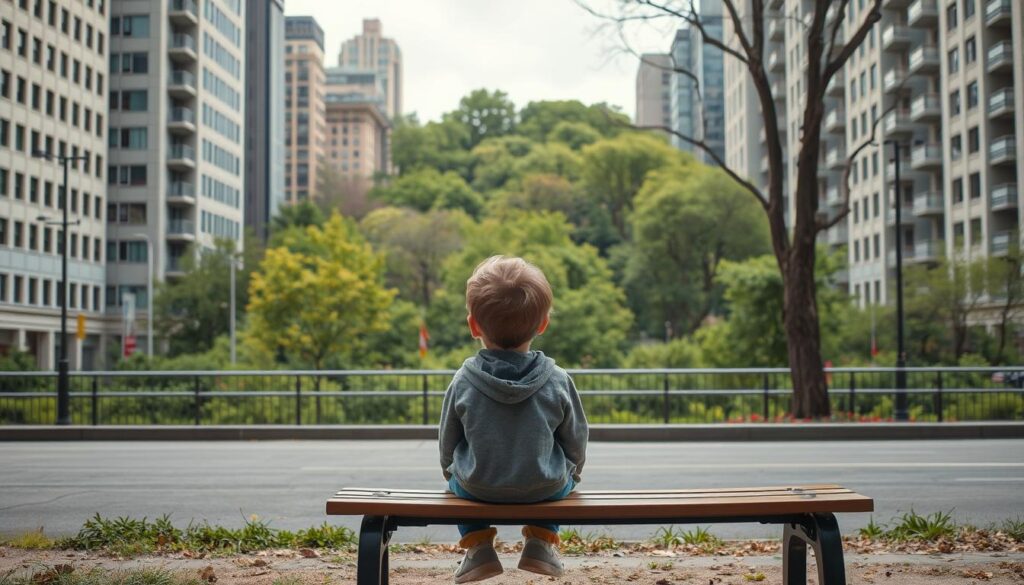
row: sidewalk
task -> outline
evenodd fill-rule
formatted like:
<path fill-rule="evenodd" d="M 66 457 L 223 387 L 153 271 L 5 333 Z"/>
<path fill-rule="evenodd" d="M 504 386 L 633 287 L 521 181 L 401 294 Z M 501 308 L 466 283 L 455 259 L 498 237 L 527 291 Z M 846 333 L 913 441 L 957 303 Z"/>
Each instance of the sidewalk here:
<path fill-rule="evenodd" d="M 352 583 L 355 579 L 355 558 L 353 554 L 319 556 L 316 552 L 272 551 L 258 554 L 213 558 L 188 558 L 184 555 L 149 556 L 123 560 L 95 554 L 64 551 L 34 551 L 0 547 L 0 579 L 13 570 L 18 577 L 37 574 L 57 565 L 71 565 L 73 573 L 85 573 L 94 568 L 117 571 L 151 569 L 171 572 L 185 579 L 195 579 L 219 585 L 328 584 Z M 515 554 L 501 554 L 506 573 L 486 582 L 490 585 L 537 584 L 555 582 L 574 585 L 631 583 L 653 585 L 671 585 L 688 583 L 713 585 L 765 583 L 781 583 L 781 558 L 778 554 L 739 557 L 674 555 L 666 550 L 647 555 L 616 553 L 570 556 L 565 557 L 566 576 L 559 580 L 517 571 Z M 1024 552 L 1006 553 L 971 553 L 947 555 L 905 554 L 847 554 L 848 583 L 916 585 L 966 585 L 972 583 L 1007 585 L 1024 582 Z M 445 552 L 400 552 L 391 555 L 391 582 L 397 585 L 448 585 L 459 558 L 457 554 Z M 814 575 L 813 563 L 808 574 Z"/>

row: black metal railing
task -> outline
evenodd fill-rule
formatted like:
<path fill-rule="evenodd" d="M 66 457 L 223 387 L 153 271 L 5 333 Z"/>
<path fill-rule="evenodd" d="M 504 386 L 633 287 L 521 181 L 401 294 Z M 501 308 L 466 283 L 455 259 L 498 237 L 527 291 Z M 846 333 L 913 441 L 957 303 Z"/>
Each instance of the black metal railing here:
<path fill-rule="evenodd" d="M 405 371 L 166 371 L 75 372 L 71 374 L 71 413 L 75 425 L 277 425 L 434 424 L 439 417 L 443 396 L 454 372 L 447 370 L 409 370 Z M 591 422 L 618 424 L 661 424 L 789 421 L 792 386 L 789 369 L 570 370 Z M 911 421 L 1024 421 L 1024 367 L 998 368 L 907 368 L 907 400 Z M 838 421 L 886 421 L 892 419 L 896 368 L 838 368 L 828 370 L 833 418 Z M 53 424 L 56 412 L 56 372 L 0 372 L 0 424 Z"/>

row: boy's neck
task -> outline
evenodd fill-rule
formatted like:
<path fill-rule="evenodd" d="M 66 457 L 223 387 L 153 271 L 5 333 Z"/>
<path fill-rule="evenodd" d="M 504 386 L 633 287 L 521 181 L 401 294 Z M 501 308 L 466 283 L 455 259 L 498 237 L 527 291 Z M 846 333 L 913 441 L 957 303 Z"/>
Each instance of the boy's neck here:
<path fill-rule="evenodd" d="M 482 342 L 485 349 L 496 351 L 507 351 L 521 353 L 529 353 L 532 341 L 529 341 L 519 346 L 511 348 L 506 348 L 500 347 L 483 338 Z"/>

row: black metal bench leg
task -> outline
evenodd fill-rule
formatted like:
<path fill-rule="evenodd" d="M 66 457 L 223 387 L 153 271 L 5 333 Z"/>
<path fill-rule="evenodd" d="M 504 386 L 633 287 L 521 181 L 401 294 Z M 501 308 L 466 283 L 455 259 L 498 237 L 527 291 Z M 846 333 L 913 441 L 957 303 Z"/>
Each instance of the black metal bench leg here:
<path fill-rule="evenodd" d="M 841 535 L 834 514 L 809 514 L 803 523 L 797 524 L 787 524 L 784 530 L 783 545 L 783 572 L 785 585 L 806 585 L 806 552 L 808 544 L 814 552 L 818 573 L 818 581 L 820 585 L 846 585 L 845 572 Z"/>
<path fill-rule="evenodd" d="M 381 516 L 364 516 L 361 526 L 358 548 L 357 571 L 357 585 L 388 585 L 388 550 L 387 546 L 390 539 L 390 534 L 387 530 L 387 517 Z"/>

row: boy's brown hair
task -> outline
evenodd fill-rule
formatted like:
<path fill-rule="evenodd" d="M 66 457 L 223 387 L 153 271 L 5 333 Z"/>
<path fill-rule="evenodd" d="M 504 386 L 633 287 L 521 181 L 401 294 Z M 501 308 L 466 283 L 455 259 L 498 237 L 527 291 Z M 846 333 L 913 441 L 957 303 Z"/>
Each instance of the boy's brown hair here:
<path fill-rule="evenodd" d="M 493 256 L 478 265 L 467 282 L 466 294 L 467 308 L 488 340 L 502 348 L 515 348 L 531 340 L 551 310 L 553 295 L 548 281 L 540 269 L 520 258 L 515 257 Z"/>

